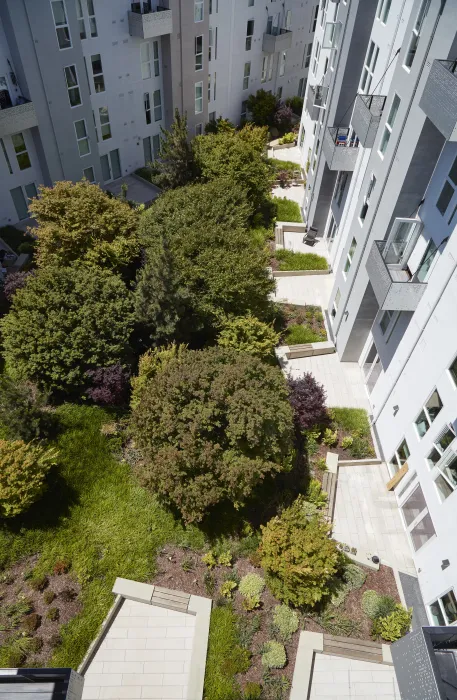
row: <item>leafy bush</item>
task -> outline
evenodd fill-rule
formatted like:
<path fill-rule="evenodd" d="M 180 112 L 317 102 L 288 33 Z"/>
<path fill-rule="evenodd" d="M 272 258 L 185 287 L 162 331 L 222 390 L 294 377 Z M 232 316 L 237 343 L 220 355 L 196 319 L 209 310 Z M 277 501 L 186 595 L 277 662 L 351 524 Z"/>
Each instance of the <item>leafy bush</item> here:
<path fill-rule="evenodd" d="M 241 580 L 239 586 L 239 591 L 243 597 L 260 597 L 265 587 L 265 582 L 263 578 L 258 574 L 254 573 L 250 573 L 245 575 Z"/>
<path fill-rule="evenodd" d="M 260 700 L 262 693 L 262 688 L 260 684 L 253 682 L 249 682 L 244 686 L 243 696 L 243 700 Z"/>
<path fill-rule="evenodd" d="M 27 634 L 30 634 L 37 630 L 41 623 L 41 616 L 36 613 L 31 613 L 24 618 L 22 623 L 22 627 Z"/>
<path fill-rule="evenodd" d="M 285 100 L 286 105 L 290 106 L 295 114 L 298 116 L 301 116 L 304 102 L 303 98 L 298 96 L 292 96 Z"/>
<path fill-rule="evenodd" d="M 355 564 L 351 563 L 347 563 L 344 568 L 343 575 L 344 580 L 351 588 L 356 590 L 362 587 L 365 582 L 367 574 L 363 569 Z"/>
<path fill-rule="evenodd" d="M 302 218 L 299 205 L 295 202 L 286 198 L 280 197 L 273 197 L 273 201 L 276 207 L 276 219 L 280 221 L 302 223 Z"/>
<path fill-rule="evenodd" d="M 325 401 L 326 397 L 325 391 L 323 386 L 317 382 L 311 373 L 306 373 L 299 379 L 288 378 L 289 394 L 289 400 L 293 411 L 296 428 L 301 431 L 308 430 L 317 424 L 323 422 L 327 418 Z"/>
<path fill-rule="evenodd" d="M 299 617 L 297 612 L 290 609 L 287 605 L 282 604 L 275 607 L 273 611 L 273 625 L 277 632 L 281 640 L 287 642 L 298 629 L 299 625 Z"/>
<path fill-rule="evenodd" d="M 292 122 L 293 112 L 291 108 L 287 105 L 281 102 L 277 107 L 274 117 L 274 122 L 276 126 L 277 126 L 281 133 L 287 132 L 291 128 Z"/>
<path fill-rule="evenodd" d="M 372 631 L 372 636 L 376 638 L 379 637 L 387 641 L 394 642 L 409 632 L 412 616 L 412 608 L 407 610 L 397 603 L 394 611 L 387 616 L 383 617 L 379 617 L 373 622 Z"/>
<path fill-rule="evenodd" d="M 227 567 L 231 567 L 233 559 L 232 555 L 230 551 L 224 551 L 218 555 L 218 565 Z"/>
<path fill-rule="evenodd" d="M 186 345 L 177 345 L 174 343 L 166 347 L 163 347 L 150 349 L 140 357 L 139 361 L 138 376 L 132 378 L 131 382 L 132 386 L 132 390 L 131 405 L 132 409 L 138 406 L 142 393 L 147 386 L 148 380 L 153 379 L 160 370 L 173 358 L 180 358 L 187 349 Z"/>
<path fill-rule="evenodd" d="M 254 614 L 253 616 L 247 617 L 245 616 L 239 617 L 237 622 L 240 642 L 241 646 L 247 649 L 251 647 L 252 642 L 255 635 L 260 629 L 261 625 L 261 619 L 259 614 Z"/>
<path fill-rule="evenodd" d="M 49 608 L 46 614 L 46 618 L 51 621 L 56 621 L 58 620 L 60 616 L 59 609 L 56 607 L 53 607 Z"/>
<path fill-rule="evenodd" d="M 287 660 L 286 651 L 284 645 L 279 642 L 273 640 L 265 643 L 265 644 L 262 650 L 261 662 L 263 667 L 269 669 L 276 669 L 283 668 L 286 664 Z"/>
<path fill-rule="evenodd" d="M 325 340 L 322 336 L 307 325 L 299 324 L 292 324 L 287 329 L 284 338 L 284 343 L 290 346 L 294 345 L 318 342 Z"/>
<path fill-rule="evenodd" d="M 357 436 L 354 436 L 352 444 L 349 449 L 350 453 L 353 458 L 358 459 L 370 458 L 375 457 L 375 452 L 372 446 L 370 441 L 366 438 Z"/>
<path fill-rule="evenodd" d="M 165 189 L 172 189 L 181 187 L 186 185 L 196 177 L 197 171 L 192 146 L 188 137 L 187 120 L 187 114 L 180 115 L 179 110 L 175 108 L 175 116 L 169 130 L 161 129 L 160 151 L 159 157 L 154 164 L 158 172 L 157 182 Z"/>
<path fill-rule="evenodd" d="M 356 621 L 337 610 L 331 610 L 330 608 L 326 608 L 322 614 L 318 618 L 319 624 L 329 633 L 336 636 L 341 636 L 352 637 L 358 634 L 360 630 L 359 625 Z"/>
<path fill-rule="evenodd" d="M 337 444 L 338 440 L 337 432 L 336 431 L 332 431 L 330 428 L 326 428 L 324 432 L 323 443 L 328 446 L 334 446 Z"/>
<path fill-rule="evenodd" d="M 275 257 L 279 262 L 279 270 L 285 271 L 290 270 L 294 271 L 313 270 L 328 270 L 328 264 L 325 258 L 314 253 L 304 253 L 296 252 L 286 249 L 279 249 L 275 251 Z"/>
<path fill-rule="evenodd" d="M 33 590 L 43 592 L 49 584 L 49 578 L 45 575 L 35 575 L 30 579 L 29 584 Z"/>
<path fill-rule="evenodd" d="M 205 134 L 213 134 L 217 133 L 221 131 L 228 131 L 230 132 L 235 130 L 235 125 L 229 120 L 220 116 L 216 120 L 212 120 L 208 122 L 205 126 Z"/>
<path fill-rule="evenodd" d="M 125 403 L 128 397 L 130 373 L 119 362 L 107 367 L 100 367 L 94 370 L 89 370 L 86 375 L 92 380 L 92 386 L 86 390 L 88 397 L 95 403 L 101 405 L 110 406 L 119 405 Z"/>
<path fill-rule="evenodd" d="M 322 490 L 321 483 L 316 479 L 310 479 L 305 497 L 307 502 L 314 504 L 319 508 L 323 508 L 327 502 L 327 496 L 326 492 Z"/>
<path fill-rule="evenodd" d="M 242 606 L 245 611 L 250 612 L 259 608 L 261 604 L 260 596 L 245 596 L 242 600 Z"/>
<path fill-rule="evenodd" d="M 239 352 L 244 352 L 266 360 L 271 359 L 274 355 L 274 349 L 279 340 L 279 333 L 276 333 L 272 327 L 261 321 L 253 315 L 230 318 L 224 323 L 223 328 L 218 337 L 218 345 L 227 348 L 232 348 Z"/>
<path fill-rule="evenodd" d="M 279 138 L 279 143 L 280 145 L 284 145 L 293 143 L 296 139 L 296 134 L 293 132 L 287 132 L 280 140 Z"/>
<path fill-rule="evenodd" d="M 3 290 L 6 298 L 9 302 L 11 302 L 16 291 L 24 287 L 26 283 L 28 278 L 33 275 L 33 271 L 18 271 L 20 272 L 10 273 L 6 276 L 3 286 Z"/>
<path fill-rule="evenodd" d="M 273 594 L 281 600 L 298 607 L 305 605 L 314 606 L 327 593 L 327 584 L 339 567 L 340 558 L 335 541 L 329 538 L 330 525 L 323 521 L 318 517 L 308 518 L 303 509 L 303 498 L 298 498 L 293 505 L 271 520 L 262 528 L 261 557 L 262 565 L 267 574 L 267 583 Z"/>
<path fill-rule="evenodd" d="M 209 551 L 201 557 L 202 562 L 211 570 L 216 567 L 217 563 L 217 559 L 212 551 Z"/>
<path fill-rule="evenodd" d="M 59 597 L 62 601 L 67 602 L 72 602 L 77 597 L 77 593 L 75 589 L 66 587 L 68 588 L 65 588 L 60 592 Z"/>
<path fill-rule="evenodd" d="M 13 440 L 18 439 L 28 442 L 34 439 L 48 437 L 54 426 L 53 415 L 45 409 L 47 401 L 47 396 L 38 390 L 36 386 L 30 382 L 24 381 L 17 381 L 6 375 L 0 375 L 0 423 L 5 431 L 8 438 Z"/>
<path fill-rule="evenodd" d="M 277 107 L 277 99 L 275 95 L 268 92 L 263 89 L 259 89 L 255 95 L 249 95 L 247 102 L 247 109 L 251 116 L 253 122 L 258 126 L 273 126 L 275 114 Z"/>
<path fill-rule="evenodd" d="M 48 449 L 32 443 L 27 444 L 22 441 L 10 441 L 0 440 L 0 517 L 7 518 L 16 516 L 27 510 L 43 493 L 46 487 L 45 478 L 49 471 L 56 461 L 57 453 L 56 449 Z"/>
<path fill-rule="evenodd" d="M 395 599 L 388 595 L 381 595 L 378 601 L 377 614 L 377 618 L 386 617 L 393 613 L 396 608 L 397 603 Z"/>
<path fill-rule="evenodd" d="M 263 673 L 263 681 L 264 685 L 262 698 L 265 700 L 288 700 L 290 691 L 291 683 L 287 676 L 283 675 L 273 675 L 271 672 L 267 671 Z"/>
<path fill-rule="evenodd" d="M 350 449 L 353 443 L 353 437 L 351 436 L 347 436 L 343 438 L 341 442 L 341 445 L 343 449 Z"/>
<path fill-rule="evenodd" d="M 318 469 L 318 470 L 323 472 L 327 471 L 327 468 L 326 459 L 322 457 L 317 459 L 313 462 L 313 466 Z"/>
<path fill-rule="evenodd" d="M 209 636 L 204 688 L 204 697 L 208 700 L 240 700 L 240 690 L 235 674 L 246 672 L 250 664 L 248 650 L 241 647 L 237 623 L 238 619 L 236 615 L 230 607 L 219 607 L 212 610 Z"/>
<path fill-rule="evenodd" d="M 66 560 L 62 559 L 55 561 L 55 563 L 53 569 L 53 573 L 56 575 L 62 575 L 68 572 L 70 568 L 70 562 Z"/>
<path fill-rule="evenodd" d="M 233 581 L 228 580 L 224 582 L 223 582 L 220 588 L 220 594 L 222 597 L 230 599 L 232 596 L 234 591 L 237 587 L 237 584 Z"/>
<path fill-rule="evenodd" d="M 245 501 L 266 475 L 282 471 L 291 463 L 292 447 L 292 414 L 287 399 L 287 389 L 280 369 L 263 363 L 256 357 L 219 348 L 209 348 L 202 351 L 185 351 L 178 357 L 173 358 L 148 381 L 132 414 L 132 433 L 145 458 L 137 468 L 138 475 L 145 486 L 179 508 L 186 522 L 200 521 L 212 506 L 227 499 L 237 505 Z"/>
<path fill-rule="evenodd" d="M 56 594 L 51 590 L 49 589 L 44 592 L 43 599 L 46 604 L 49 605 L 53 602 L 56 596 Z"/>
<path fill-rule="evenodd" d="M 378 616 L 379 602 L 380 596 L 376 591 L 372 590 L 367 590 L 363 593 L 361 605 L 363 612 L 369 617 L 373 620 Z"/>

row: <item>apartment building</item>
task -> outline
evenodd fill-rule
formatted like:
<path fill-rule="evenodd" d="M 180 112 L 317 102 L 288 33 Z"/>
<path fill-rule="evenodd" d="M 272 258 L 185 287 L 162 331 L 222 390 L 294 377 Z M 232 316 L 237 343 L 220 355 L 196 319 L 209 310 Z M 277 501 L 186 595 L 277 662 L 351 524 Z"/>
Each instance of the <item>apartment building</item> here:
<path fill-rule="evenodd" d="M 36 195 L 38 185 L 64 179 L 76 181 L 82 178 L 108 185 L 156 158 L 160 143 L 160 128 L 170 126 L 176 108 L 187 113 L 190 136 L 201 134 L 207 121 L 223 115 L 237 123 L 246 115 L 246 98 L 262 86 L 283 98 L 304 93 L 318 5 L 309 0 L 266 0 L 161 0 L 166 7 L 153 0 L 132 3 L 128 0 L 1 0 L 0 11 L 0 226 L 27 219 L 29 198 Z"/>
<path fill-rule="evenodd" d="M 372 13 L 371 21 L 357 30 L 358 2 L 321 2 L 312 60 L 312 69 L 300 134 L 303 164 L 310 167 L 303 208 L 306 219 L 327 242 L 336 279 L 327 312 L 340 360 L 360 364 L 371 404 L 373 425 L 394 481 L 399 507 L 410 543 L 430 624 L 441 625 L 457 623 L 457 563 L 454 530 L 457 524 L 455 492 L 457 488 L 457 114 L 457 3 L 453 0 L 363 1 L 364 11 Z M 341 94 L 355 39 L 363 49 L 361 65 L 351 84 L 352 95 Z M 330 49 L 325 37 L 340 37 Z"/>

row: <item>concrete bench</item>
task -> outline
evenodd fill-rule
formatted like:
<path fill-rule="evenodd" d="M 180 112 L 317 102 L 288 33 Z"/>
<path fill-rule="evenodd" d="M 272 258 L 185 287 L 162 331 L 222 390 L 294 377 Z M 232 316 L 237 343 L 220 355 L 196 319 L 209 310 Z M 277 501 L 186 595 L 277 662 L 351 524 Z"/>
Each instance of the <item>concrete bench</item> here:
<path fill-rule="evenodd" d="M 325 341 L 313 343 L 301 344 L 290 346 L 285 356 L 289 359 L 296 359 L 306 357 L 322 355 L 335 353 L 335 345 L 330 341 Z"/>
<path fill-rule="evenodd" d="M 326 492 L 328 497 L 326 506 L 323 510 L 324 517 L 330 522 L 332 522 L 333 518 L 335 503 L 336 499 L 337 479 L 337 473 L 325 472 L 323 476 L 322 489 Z"/>

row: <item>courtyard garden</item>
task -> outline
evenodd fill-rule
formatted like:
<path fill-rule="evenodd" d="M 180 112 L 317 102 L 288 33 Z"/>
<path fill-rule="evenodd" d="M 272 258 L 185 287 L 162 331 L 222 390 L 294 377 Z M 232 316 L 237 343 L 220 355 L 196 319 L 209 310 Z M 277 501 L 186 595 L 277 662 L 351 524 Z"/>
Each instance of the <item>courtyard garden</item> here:
<path fill-rule="evenodd" d="M 276 322 L 281 334 L 280 340 L 280 344 L 287 345 L 293 345 L 327 341 L 327 336 L 322 309 L 319 306 L 287 304 L 278 304 L 278 318 Z"/>

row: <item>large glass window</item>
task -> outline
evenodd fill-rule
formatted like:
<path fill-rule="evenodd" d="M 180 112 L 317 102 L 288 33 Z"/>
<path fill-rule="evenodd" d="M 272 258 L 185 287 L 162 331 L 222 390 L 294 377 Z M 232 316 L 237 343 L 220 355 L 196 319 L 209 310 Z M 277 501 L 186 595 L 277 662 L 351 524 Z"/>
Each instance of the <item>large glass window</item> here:
<path fill-rule="evenodd" d="M 91 61 L 95 92 L 98 93 L 105 91 L 105 85 L 102 66 L 101 56 L 100 54 L 96 54 L 91 56 Z"/>
<path fill-rule="evenodd" d="M 379 53 L 379 47 L 371 40 L 370 43 L 365 60 L 360 86 L 360 91 L 365 94 L 369 94 L 376 65 Z"/>
<path fill-rule="evenodd" d="M 60 49 L 66 49 L 72 47 L 70 32 L 66 14 L 65 5 L 63 0 L 51 0 L 51 5 L 58 42 Z"/>
<path fill-rule="evenodd" d="M 91 35 L 93 38 L 98 36 L 96 19 L 95 14 L 94 4 L 93 0 L 87 0 L 87 8 L 89 19 L 89 23 Z"/>
<path fill-rule="evenodd" d="M 199 22 L 203 21 L 204 17 L 204 0 L 194 0 L 194 20 L 195 22 Z"/>
<path fill-rule="evenodd" d="M 427 512 L 416 524 L 410 531 L 411 538 L 413 543 L 414 550 L 417 551 L 430 539 L 436 534 L 430 514 Z"/>
<path fill-rule="evenodd" d="M 101 129 L 102 140 L 109 140 L 112 136 L 110 122 L 109 112 L 107 107 L 99 107 L 99 114 Z"/>
<path fill-rule="evenodd" d="M 360 215 L 360 220 L 362 223 L 365 219 L 369 208 L 370 200 L 371 195 L 375 187 L 376 183 L 376 178 L 374 174 L 371 174 L 370 180 L 364 200 Z"/>
<path fill-rule="evenodd" d="M 195 84 L 195 114 L 203 113 L 203 82 L 201 81 L 196 83 Z"/>
<path fill-rule="evenodd" d="M 74 123 L 79 153 L 80 157 L 86 156 L 91 152 L 89 140 L 86 127 L 86 123 L 84 119 L 74 122 Z"/>
<path fill-rule="evenodd" d="M 80 94 L 78 77 L 76 67 L 75 65 L 64 67 L 65 77 L 66 81 L 70 104 L 72 108 L 79 105 L 82 103 Z"/>
<path fill-rule="evenodd" d="M 95 179 L 94 170 L 92 166 L 89 166 L 89 167 L 83 170 L 83 177 L 85 177 L 89 182 L 94 183 Z"/>
<path fill-rule="evenodd" d="M 29 217 L 29 212 L 28 207 L 30 199 L 37 196 L 37 190 L 34 182 L 23 187 L 19 186 L 10 190 L 10 192 L 16 211 L 19 220 L 23 220 Z"/>
<path fill-rule="evenodd" d="M 416 272 L 414 276 L 414 279 L 420 282 L 424 282 L 427 277 L 436 255 L 438 251 L 438 248 L 432 238 L 429 243 L 424 254 Z"/>
<path fill-rule="evenodd" d="M 406 463 L 410 455 L 410 451 L 407 443 L 404 438 L 395 452 L 389 463 L 390 472 L 392 476 Z"/>
<path fill-rule="evenodd" d="M 420 7 L 412 33 L 412 34 L 405 58 L 404 66 L 409 69 L 412 65 L 415 57 L 420 38 L 422 27 L 430 5 L 430 0 L 423 0 Z"/>
<path fill-rule="evenodd" d="M 120 150 L 116 149 L 101 157 L 100 159 L 103 177 L 105 183 L 117 179 L 121 176 L 121 167 L 120 162 L 119 151 Z"/>
<path fill-rule="evenodd" d="M 31 163 L 29 155 L 26 146 L 23 134 L 22 133 L 18 133 L 11 136 L 12 143 L 15 151 L 17 160 L 20 170 L 24 170 L 31 167 Z"/>
<path fill-rule="evenodd" d="M 151 113 L 150 94 L 148 93 L 144 93 L 144 97 L 143 98 L 145 114 L 146 124 L 151 124 Z"/>
<path fill-rule="evenodd" d="M 381 141 L 379 150 L 382 155 L 384 155 L 388 145 L 398 111 L 400 104 L 400 100 L 399 96 L 395 93 L 386 123 Z"/>
<path fill-rule="evenodd" d="M 160 75 L 160 68 L 159 49 L 159 45 L 158 41 L 153 41 L 153 54 L 154 72 L 154 76 L 157 77 Z"/>
<path fill-rule="evenodd" d="M 247 21 L 247 28 L 246 32 L 245 49 L 246 51 L 251 50 L 252 44 L 252 38 L 254 34 L 254 19 L 253 21 L 252 19 Z"/>
<path fill-rule="evenodd" d="M 427 508 L 426 503 L 421 486 L 418 485 L 413 491 L 401 507 L 402 512 L 407 526 L 411 525 L 418 517 Z"/>
<path fill-rule="evenodd" d="M 384 24 L 386 23 L 389 15 L 392 0 L 379 0 L 377 11 L 377 18 Z"/>
<path fill-rule="evenodd" d="M 82 7 L 81 0 L 76 0 L 76 7 L 78 24 L 80 36 L 80 39 L 83 40 L 87 38 L 86 31 L 85 22 Z"/>
<path fill-rule="evenodd" d="M 197 71 L 202 70 L 203 66 L 203 35 L 195 37 L 195 70 Z"/>
<path fill-rule="evenodd" d="M 151 78 L 152 74 L 151 61 L 151 53 L 150 46 L 149 42 L 145 42 L 140 45 L 140 49 L 141 69 L 142 79 L 147 79 Z"/>
<path fill-rule="evenodd" d="M 246 62 L 244 66 L 243 86 L 243 90 L 247 90 L 249 87 L 249 81 L 251 69 L 251 62 Z"/>
<path fill-rule="evenodd" d="M 153 94 L 154 117 L 154 121 L 156 122 L 161 120 L 162 118 L 161 90 L 156 90 Z"/>
<path fill-rule="evenodd" d="M 443 405 L 437 390 L 435 390 L 427 401 L 415 422 L 417 431 L 420 438 L 424 436 L 431 426 L 436 417 L 441 410 Z"/>
<path fill-rule="evenodd" d="M 279 66 L 279 75 L 280 77 L 284 76 L 286 64 L 287 56 L 287 52 L 284 51 L 280 53 Z"/>
<path fill-rule="evenodd" d="M 457 600 L 453 589 L 452 589 L 441 596 L 435 601 L 430 604 L 429 608 L 433 624 L 439 626 L 451 625 L 457 621 Z"/>

